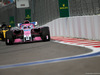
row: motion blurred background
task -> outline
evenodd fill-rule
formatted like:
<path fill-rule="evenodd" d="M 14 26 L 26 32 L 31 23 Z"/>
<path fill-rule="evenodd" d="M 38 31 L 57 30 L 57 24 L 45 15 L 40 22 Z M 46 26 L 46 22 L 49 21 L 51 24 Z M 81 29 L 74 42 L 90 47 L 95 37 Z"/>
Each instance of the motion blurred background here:
<path fill-rule="evenodd" d="M 29 7 L 27 8 L 16 8 L 15 5 L 16 5 L 14 0 L 14 3 L 13 0 L 0 0 L 0 23 L 3 22 L 7 22 L 5 23 L 10 24 L 10 21 L 11 17 L 14 18 L 14 22 L 12 22 L 16 25 L 18 23 L 23 22 L 24 18 L 29 17 L 31 21 L 38 21 L 39 25 L 41 25 L 46 24 L 46 23 L 51 21 L 55 19 L 60 17 L 59 12 L 59 3 L 58 1 L 60 0 L 29 0 Z M 100 0 L 69 0 L 69 11 L 70 17 L 75 16 L 91 15 L 99 15 L 100 13 Z M 28 16 L 25 15 L 25 14 L 27 11 L 30 12 Z"/>

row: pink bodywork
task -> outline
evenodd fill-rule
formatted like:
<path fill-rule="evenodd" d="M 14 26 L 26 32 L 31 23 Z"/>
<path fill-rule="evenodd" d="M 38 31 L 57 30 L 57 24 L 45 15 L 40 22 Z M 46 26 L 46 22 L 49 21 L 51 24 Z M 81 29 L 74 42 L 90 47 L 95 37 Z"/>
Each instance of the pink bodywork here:
<path fill-rule="evenodd" d="M 16 39 L 15 38 L 14 43 L 19 43 L 23 42 L 22 39 L 18 38 L 20 39 Z M 42 40 L 41 37 L 36 37 L 35 36 L 34 41 L 41 41 Z"/>
<path fill-rule="evenodd" d="M 31 35 L 31 30 L 29 32 L 29 29 L 33 29 L 35 28 L 34 24 L 28 23 L 29 24 L 24 24 L 20 25 L 20 29 L 23 29 L 24 33 L 24 35 L 28 36 Z M 18 38 L 14 40 L 14 43 L 19 43 L 23 42 L 22 39 Z M 42 40 L 41 37 L 37 37 L 33 38 L 33 41 L 41 41 Z M 24 30 L 24 27 L 28 27 L 26 28 Z M 30 42 L 32 42 L 31 40 Z M 29 27 L 31 28 L 28 28 Z"/>
<path fill-rule="evenodd" d="M 31 33 L 31 31 L 24 31 L 24 35 L 29 36 Z"/>

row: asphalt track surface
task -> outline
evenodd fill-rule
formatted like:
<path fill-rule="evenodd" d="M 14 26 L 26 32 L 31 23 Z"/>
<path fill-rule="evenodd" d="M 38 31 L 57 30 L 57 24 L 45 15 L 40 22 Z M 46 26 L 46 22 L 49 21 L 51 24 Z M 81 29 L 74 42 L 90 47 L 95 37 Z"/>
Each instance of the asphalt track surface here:
<path fill-rule="evenodd" d="M 68 45 L 55 42 L 52 40 L 49 42 L 37 42 L 21 44 L 17 44 L 9 46 L 6 46 L 4 42 L 0 41 L 0 66 L 10 65 L 10 67 L 1 68 L 0 69 L 0 75 L 100 75 L 100 57 L 98 56 L 93 57 L 76 59 L 70 60 L 64 60 L 66 61 L 61 60 L 57 60 L 57 62 L 53 62 L 50 60 L 55 60 L 57 58 L 62 59 L 64 57 L 68 57 L 72 56 L 79 55 L 87 53 L 89 53 L 93 50 L 84 47 L 80 47 L 76 46 Z M 16 66 L 12 67 L 11 68 L 12 64 L 18 65 L 19 66 Z M 42 60 L 43 62 L 43 64 L 38 63 L 37 61 L 41 62 Z M 32 63 L 36 62 L 36 65 L 35 65 Z M 26 65 L 22 65 L 25 63 L 26 63 Z M 31 62 L 32 64 L 30 64 Z M 19 65 L 17 64 L 21 64 Z M 47 63 L 48 62 L 50 63 Z"/>

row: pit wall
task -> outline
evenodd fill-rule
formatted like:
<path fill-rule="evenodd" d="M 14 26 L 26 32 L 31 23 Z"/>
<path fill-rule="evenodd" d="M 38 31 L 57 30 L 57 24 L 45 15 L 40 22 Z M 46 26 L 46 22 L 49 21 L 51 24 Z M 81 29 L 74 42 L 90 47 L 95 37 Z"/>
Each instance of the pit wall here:
<path fill-rule="evenodd" d="M 63 18 L 59 18 L 52 21 L 44 25 L 45 26 L 49 26 L 50 28 L 50 32 L 51 36 L 59 36 L 68 37 L 81 38 L 93 40 L 100 40 L 100 16 L 98 15 L 93 15 L 91 16 L 79 16 L 75 17 Z"/>

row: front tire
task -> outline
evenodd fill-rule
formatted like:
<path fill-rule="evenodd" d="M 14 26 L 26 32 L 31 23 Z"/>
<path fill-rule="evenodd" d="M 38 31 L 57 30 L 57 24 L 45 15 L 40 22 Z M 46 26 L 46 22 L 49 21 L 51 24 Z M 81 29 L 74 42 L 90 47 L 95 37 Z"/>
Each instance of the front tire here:
<path fill-rule="evenodd" d="M 7 31 L 6 34 L 6 45 L 12 45 L 14 43 L 13 32 L 11 31 Z"/>
<path fill-rule="evenodd" d="M 42 30 L 41 37 L 43 41 L 50 41 L 50 36 L 49 27 L 44 27 Z"/>

